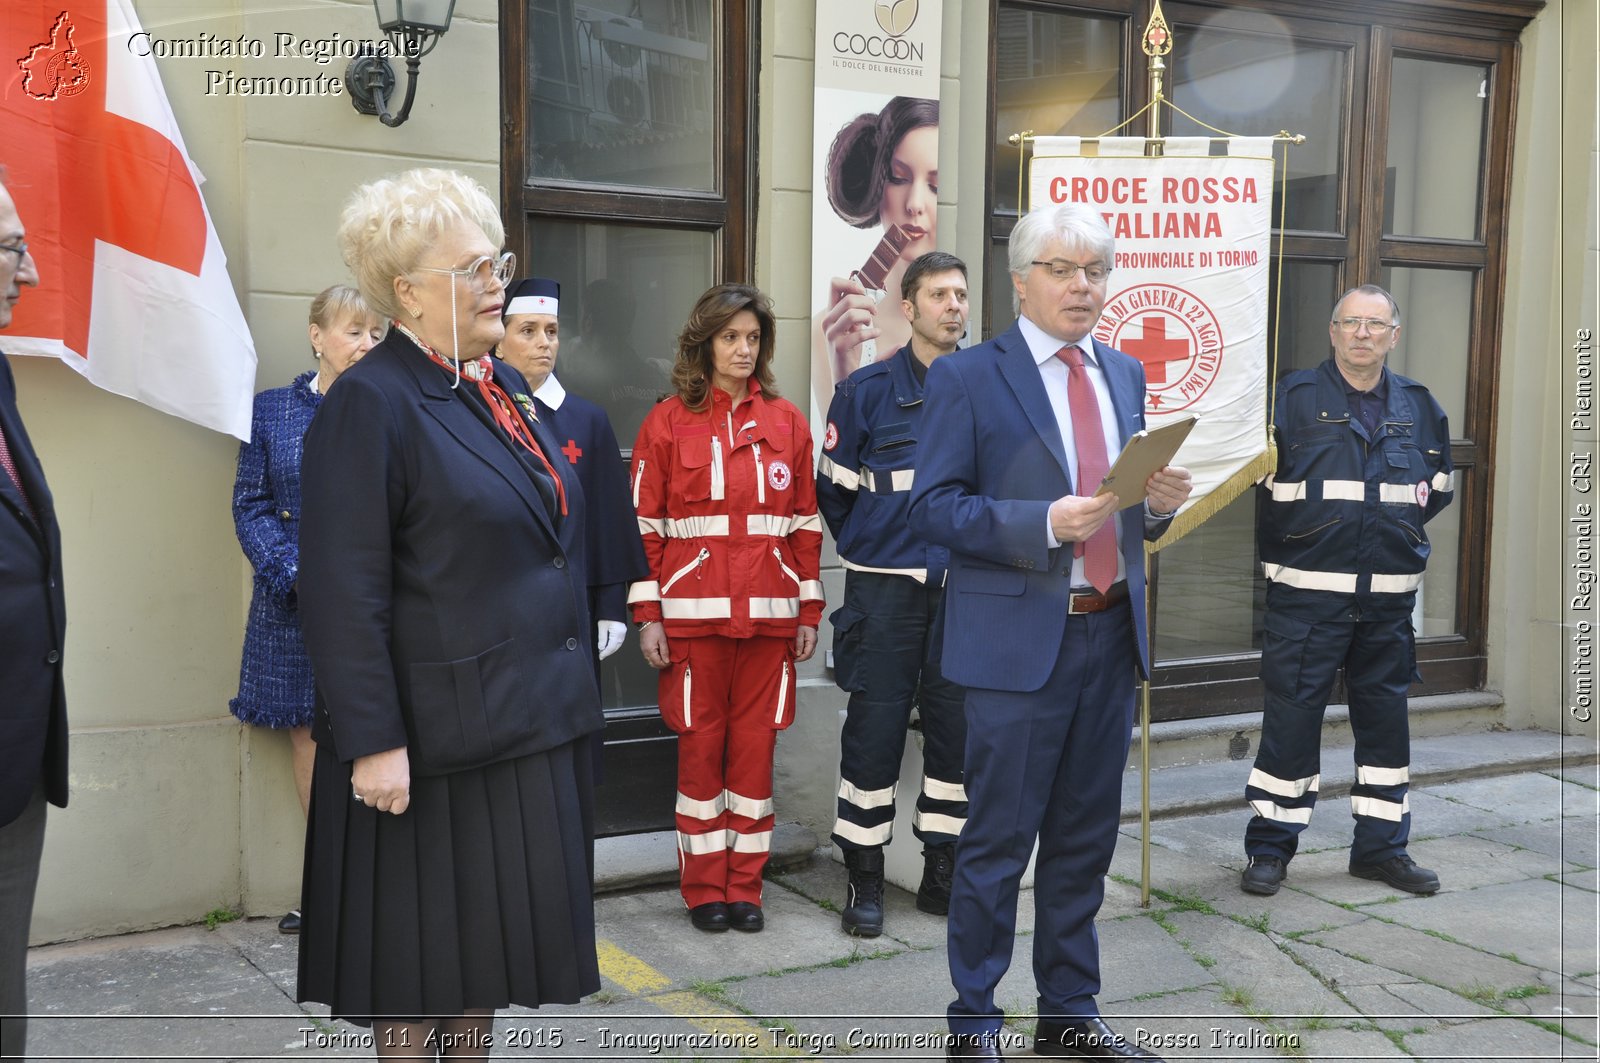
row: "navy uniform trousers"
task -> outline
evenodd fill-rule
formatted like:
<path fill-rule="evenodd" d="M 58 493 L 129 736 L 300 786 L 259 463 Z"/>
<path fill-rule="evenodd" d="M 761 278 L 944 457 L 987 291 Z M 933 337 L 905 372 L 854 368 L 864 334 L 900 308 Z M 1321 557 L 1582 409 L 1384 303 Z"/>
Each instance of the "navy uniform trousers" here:
<path fill-rule="evenodd" d="M 852 691 L 841 736 L 841 778 L 832 840 L 843 850 L 879 847 L 891 841 L 897 788 L 911 707 L 917 705 L 924 737 L 924 774 L 913 823 L 914 835 L 927 846 L 954 845 L 963 828 L 968 807 L 963 782 L 965 731 L 963 688 L 943 677 L 936 660 L 935 621 L 944 591 L 909 576 L 853 570 L 847 572 L 843 613 L 854 619 L 836 649 L 835 666 L 843 686 Z"/>
<path fill-rule="evenodd" d="M 993 994 L 1012 959 L 1020 882 L 1037 839 L 1034 892 L 1033 962 L 1040 1018 L 1071 1019 L 1099 1014 L 1094 999 L 1100 988 L 1098 941 L 1094 925 L 1117 837 L 1123 774 L 1130 744 L 1134 704 L 1135 642 L 1130 604 L 1126 600 L 1100 613 L 1069 615 L 1055 666 L 1040 690 L 1023 693 L 968 688 L 966 777 L 970 816 L 958 844 L 949 915 L 948 958 L 957 997 L 947 1011 L 952 1033 L 976 1034 L 995 1029 L 1002 1019 Z"/>
<path fill-rule="evenodd" d="M 1262 737 L 1245 796 L 1255 813 L 1246 829 L 1246 854 L 1290 860 L 1315 806 L 1320 778 L 1320 746 L 1324 714 L 1339 667 L 1344 667 L 1357 772 L 1350 799 L 1355 825 L 1351 862 L 1381 863 L 1405 850 L 1409 833 L 1409 744 L 1407 691 L 1415 673 L 1414 637 L 1409 612 L 1377 619 L 1309 619 L 1274 608 L 1269 590 L 1261 672 L 1265 693 Z"/>

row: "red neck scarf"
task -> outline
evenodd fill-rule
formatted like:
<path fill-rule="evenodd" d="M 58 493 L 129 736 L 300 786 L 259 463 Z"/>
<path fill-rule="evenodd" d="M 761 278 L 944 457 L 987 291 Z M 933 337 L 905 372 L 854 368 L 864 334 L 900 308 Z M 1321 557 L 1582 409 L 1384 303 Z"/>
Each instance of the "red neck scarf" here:
<path fill-rule="evenodd" d="M 422 349 L 431 361 L 456 378 L 455 388 L 464 379 L 473 382 L 497 425 L 516 443 L 535 456 L 551 476 L 562 517 L 568 516 L 567 496 L 562 478 L 545 455 L 525 420 L 518 414 L 512 401 L 502 387 L 493 382 L 493 361 L 487 354 L 473 360 L 453 361 L 444 357 L 397 321 L 393 324 Z"/>

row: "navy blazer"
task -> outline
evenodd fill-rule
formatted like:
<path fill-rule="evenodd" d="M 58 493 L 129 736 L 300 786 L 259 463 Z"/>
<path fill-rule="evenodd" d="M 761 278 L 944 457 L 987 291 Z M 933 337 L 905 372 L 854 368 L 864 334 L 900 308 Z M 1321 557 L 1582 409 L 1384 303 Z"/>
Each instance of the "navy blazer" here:
<path fill-rule="evenodd" d="M 304 442 L 298 594 L 303 628 L 316 679 L 317 711 L 312 734 L 343 762 L 405 745 L 413 775 L 437 775 L 546 750 L 600 729 L 603 721 L 592 663 L 582 544 L 584 513 L 582 490 L 548 430 L 527 421 L 565 486 L 570 510 L 564 518 L 547 507 L 523 461 L 451 388 L 451 378 L 398 329 L 394 330 L 343 375 L 319 407 Z M 509 393 L 528 391 L 516 370 L 497 364 L 494 378 Z"/>
<path fill-rule="evenodd" d="M 1051 502 L 1073 491 L 1060 429 L 1027 343 L 1016 325 L 991 340 L 935 360 L 927 375 L 920 447 L 908 520 L 917 535 L 950 548 L 951 556 L 944 606 L 942 671 L 949 680 L 971 687 L 1018 692 L 1040 690 L 1053 669 L 1063 637 L 1070 591 L 1071 549 L 1048 547 L 1048 512 Z M 1123 511 L 1120 545 L 1131 599 L 1139 668 L 1149 674 L 1143 541 L 1159 537 L 1166 521 L 1146 529 L 1140 508 Z M 1121 442 L 1144 427 L 1145 378 L 1142 363 L 1095 340 L 1095 352 L 1109 384 Z"/>
<path fill-rule="evenodd" d="M 47 800 L 63 808 L 68 801 L 67 768 L 68 733 L 62 671 L 65 619 L 60 536 L 52 496 L 18 411 L 13 377 L 8 359 L 0 354 L 0 427 L 37 521 L 30 514 L 10 477 L 0 470 L 0 827 L 13 821 L 26 806 L 42 776 Z"/>

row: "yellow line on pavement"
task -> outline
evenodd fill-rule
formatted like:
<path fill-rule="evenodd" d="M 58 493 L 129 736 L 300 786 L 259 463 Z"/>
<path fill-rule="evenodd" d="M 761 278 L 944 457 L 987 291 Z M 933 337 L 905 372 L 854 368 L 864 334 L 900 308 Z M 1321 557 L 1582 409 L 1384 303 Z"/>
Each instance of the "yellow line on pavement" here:
<path fill-rule="evenodd" d="M 741 1044 L 741 1052 L 751 1056 L 778 1057 L 806 1055 L 801 1051 L 776 1044 L 768 1029 L 746 1018 L 735 1016 L 706 1016 L 706 1010 L 717 1003 L 692 991 L 662 992 L 672 985 L 671 979 L 611 941 L 598 939 L 596 945 L 601 975 L 628 992 L 648 998 L 649 1003 L 722 1041 L 736 1041 Z"/>

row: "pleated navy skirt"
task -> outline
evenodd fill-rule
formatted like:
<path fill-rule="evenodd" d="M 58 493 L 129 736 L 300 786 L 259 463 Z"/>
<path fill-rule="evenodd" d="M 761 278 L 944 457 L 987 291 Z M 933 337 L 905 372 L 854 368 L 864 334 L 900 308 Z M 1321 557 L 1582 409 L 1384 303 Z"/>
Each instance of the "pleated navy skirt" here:
<path fill-rule="evenodd" d="M 402 1020 L 459 1015 L 467 1010 L 573 1002 L 600 989 L 593 914 L 592 740 L 587 737 L 552 750 L 445 776 L 412 779 L 410 808 L 398 817 L 358 803 L 352 797 L 351 769 L 322 747 L 316 755 L 304 867 L 297 1000 L 328 1004 L 334 1017 L 368 1027 L 375 1017 Z"/>

